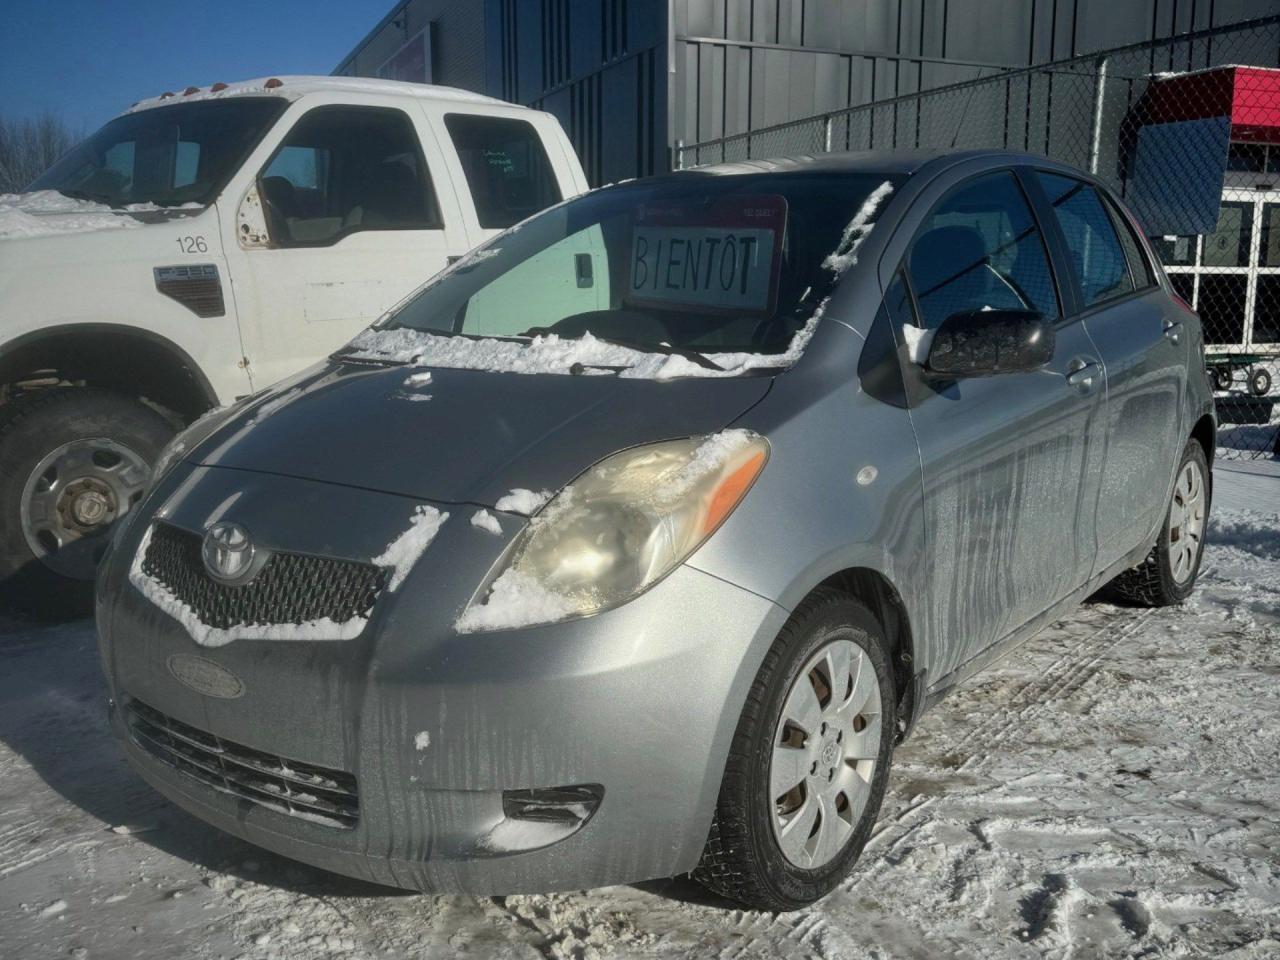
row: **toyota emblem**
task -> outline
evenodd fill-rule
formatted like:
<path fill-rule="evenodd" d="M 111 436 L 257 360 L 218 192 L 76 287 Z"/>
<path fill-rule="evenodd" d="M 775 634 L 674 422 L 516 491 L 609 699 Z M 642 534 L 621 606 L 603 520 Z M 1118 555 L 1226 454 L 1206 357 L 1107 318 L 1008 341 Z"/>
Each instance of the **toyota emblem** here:
<path fill-rule="evenodd" d="M 239 524 L 228 522 L 220 522 L 208 527 L 203 539 L 202 554 L 204 564 L 211 577 L 226 584 L 244 580 L 252 568 L 255 551 L 253 542 L 247 530 Z"/>

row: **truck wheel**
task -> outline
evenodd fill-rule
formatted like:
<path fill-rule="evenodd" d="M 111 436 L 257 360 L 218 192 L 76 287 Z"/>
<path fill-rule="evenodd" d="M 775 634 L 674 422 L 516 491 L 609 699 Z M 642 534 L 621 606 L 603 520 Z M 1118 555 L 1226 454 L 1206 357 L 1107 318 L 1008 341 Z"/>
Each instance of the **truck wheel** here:
<path fill-rule="evenodd" d="M 1264 397 L 1269 393 L 1272 385 L 1272 378 L 1270 373 L 1266 368 L 1258 367 L 1252 371 L 1249 382 L 1251 391 L 1255 397 Z"/>
<path fill-rule="evenodd" d="M 826 895 L 846 876 L 859 857 L 874 825 L 887 783 L 895 733 L 896 704 L 892 670 L 882 627 L 867 607 L 841 591 L 822 588 L 798 607 L 771 647 L 749 693 L 733 739 L 708 840 L 694 878 L 712 891 L 756 909 L 783 911 L 797 909 Z"/>
<path fill-rule="evenodd" d="M 1110 588 L 1126 600 L 1145 606 L 1157 607 L 1178 604 L 1187 598 L 1194 588 L 1202 556 L 1210 506 L 1210 476 L 1204 451 L 1197 441 L 1191 440 L 1185 449 L 1176 474 L 1172 497 L 1155 546 L 1142 564 L 1122 573 L 1111 582 Z"/>
<path fill-rule="evenodd" d="M 130 510 L 141 496 L 150 477 L 150 467 L 175 429 L 165 417 L 140 401 L 106 390 L 87 387 L 49 389 L 26 395 L 9 404 L 0 423 L 0 595 L 8 607 L 30 615 L 68 617 L 86 614 L 91 609 L 92 585 L 97 563 L 106 547 L 112 523 Z"/>

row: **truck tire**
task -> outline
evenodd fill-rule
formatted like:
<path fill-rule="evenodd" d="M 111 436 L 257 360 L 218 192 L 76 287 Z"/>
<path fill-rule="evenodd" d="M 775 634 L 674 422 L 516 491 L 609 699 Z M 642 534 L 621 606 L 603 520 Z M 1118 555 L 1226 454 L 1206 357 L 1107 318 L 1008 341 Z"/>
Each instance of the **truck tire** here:
<path fill-rule="evenodd" d="M 5 415 L 0 418 L 0 601 L 9 611 L 42 618 L 69 619 L 90 612 L 95 566 L 108 542 L 110 526 L 140 499 L 150 476 L 150 466 L 176 430 L 173 423 L 143 402 L 103 388 L 52 388 L 28 394 L 5 406 Z"/>

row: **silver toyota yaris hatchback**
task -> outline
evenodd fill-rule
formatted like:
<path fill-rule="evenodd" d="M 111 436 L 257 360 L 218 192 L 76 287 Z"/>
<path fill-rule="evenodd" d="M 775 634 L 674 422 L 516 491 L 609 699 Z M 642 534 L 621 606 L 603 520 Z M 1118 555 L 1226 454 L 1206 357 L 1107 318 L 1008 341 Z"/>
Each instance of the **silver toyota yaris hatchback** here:
<path fill-rule="evenodd" d="M 1076 170 L 1030 156 L 988 152 L 945 155 L 863 154 L 724 166 L 605 188 L 555 207 L 502 234 L 435 278 L 324 364 L 193 424 L 167 451 L 146 499 L 117 533 L 99 576 L 98 621 L 114 725 L 133 764 L 162 794 L 221 829 L 304 862 L 402 888 L 491 894 L 594 886 L 690 872 L 712 889 L 754 907 L 787 910 L 822 897 L 852 869 L 877 817 L 895 744 L 944 692 L 1105 584 L 1142 604 L 1178 603 L 1196 580 L 1210 500 L 1215 424 L 1198 320 L 1177 297 L 1134 223 L 1107 190 Z"/>

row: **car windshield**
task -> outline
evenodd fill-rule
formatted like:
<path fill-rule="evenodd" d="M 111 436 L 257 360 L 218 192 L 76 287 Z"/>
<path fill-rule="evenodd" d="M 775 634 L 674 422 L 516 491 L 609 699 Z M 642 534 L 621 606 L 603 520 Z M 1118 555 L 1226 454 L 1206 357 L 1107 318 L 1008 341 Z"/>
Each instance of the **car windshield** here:
<path fill-rule="evenodd" d="M 281 97 L 259 97 L 198 101 L 148 109 L 115 118 L 69 152 L 29 186 L 28 191 L 54 190 L 73 197 L 118 207 L 146 202 L 164 206 L 210 203 L 287 104 Z"/>
<path fill-rule="evenodd" d="M 900 180 L 882 175 L 790 172 L 734 175 L 685 174 L 601 190 L 552 208 L 501 235 L 433 280 L 355 343 L 351 352 L 379 353 L 368 346 L 409 342 L 408 331 L 466 338 L 529 339 L 554 335 L 559 341 L 587 339 L 637 350 L 679 355 L 715 369 L 719 355 L 783 354 L 829 293 L 874 218 L 875 207 Z"/>

